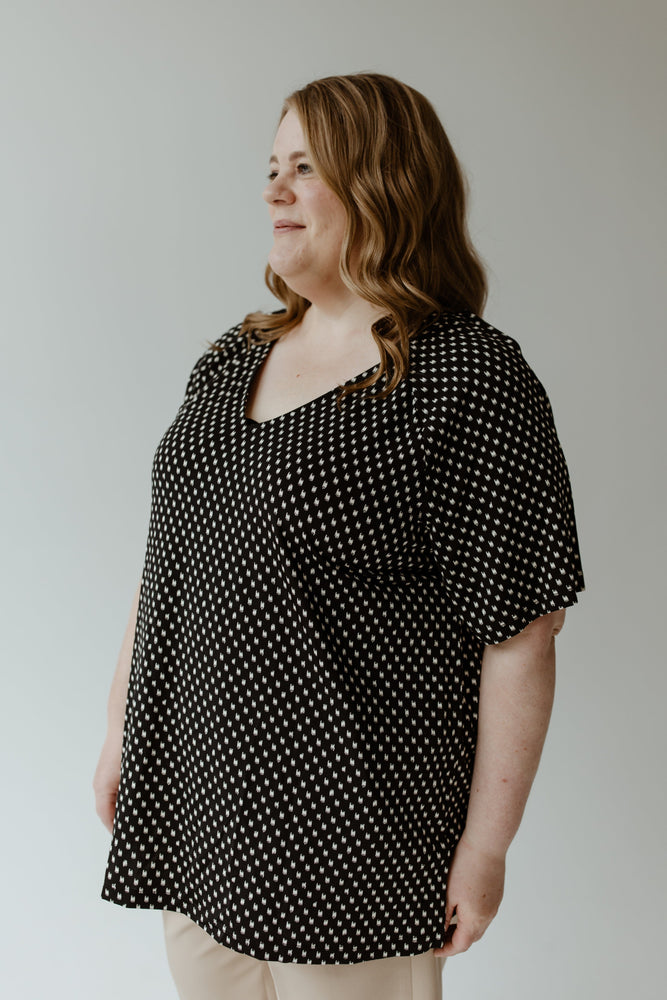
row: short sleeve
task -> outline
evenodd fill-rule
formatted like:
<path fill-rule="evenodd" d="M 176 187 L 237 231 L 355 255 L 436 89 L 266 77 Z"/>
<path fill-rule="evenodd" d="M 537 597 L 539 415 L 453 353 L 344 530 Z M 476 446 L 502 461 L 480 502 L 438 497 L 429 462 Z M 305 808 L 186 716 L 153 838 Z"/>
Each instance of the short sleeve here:
<path fill-rule="evenodd" d="M 427 392 L 424 437 L 426 455 L 425 524 L 431 550 L 456 617 L 488 646 L 514 636 L 540 615 L 577 603 L 577 592 L 585 590 L 569 474 L 546 391 L 513 339 L 497 332 L 491 352 L 470 350 L 448 359 L 447 390 Z"/>

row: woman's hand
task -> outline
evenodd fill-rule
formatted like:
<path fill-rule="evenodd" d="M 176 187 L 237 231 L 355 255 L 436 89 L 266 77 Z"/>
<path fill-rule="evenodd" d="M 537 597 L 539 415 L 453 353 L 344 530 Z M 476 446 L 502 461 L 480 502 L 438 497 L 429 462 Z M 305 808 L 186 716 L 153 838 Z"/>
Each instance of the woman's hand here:
<path fill-rule="evenodd" d="M 96 812 L 111 834 L 112 830 L 120 779 L 122 741 L 123 731 L 116 729 L 108 731 L 99 759 L 93 780 L 93 785 L 95 796 Z"/>
<path fill-rule="evenodd" d="M 482 937 L 498 910 L 504 891 L 505 867 L 505 855 L 491 855 L 477 848 L 465 838 L 465 833 L 458 844 L 453 857 L 449 872 L 446 895 L 445 934 L 445 943 L 442 948 L 433 950 L 437 957 L 447 957 L 466 951 L 471 945 Z M 451 923 L 454 915 L 457 923 Z"/>

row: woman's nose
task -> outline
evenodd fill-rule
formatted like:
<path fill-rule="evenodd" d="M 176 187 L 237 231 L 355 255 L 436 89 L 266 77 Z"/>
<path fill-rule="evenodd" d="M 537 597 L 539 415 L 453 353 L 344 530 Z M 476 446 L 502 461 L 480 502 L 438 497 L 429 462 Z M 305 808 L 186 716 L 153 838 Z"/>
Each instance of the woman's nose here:
<path fill-rule="evenodd" d="M 268 203 L 281 202 L 292 203 L 295 197 L 290 185 L 278 176 L 268 183 L 263 193 L 263 197 Z"/>

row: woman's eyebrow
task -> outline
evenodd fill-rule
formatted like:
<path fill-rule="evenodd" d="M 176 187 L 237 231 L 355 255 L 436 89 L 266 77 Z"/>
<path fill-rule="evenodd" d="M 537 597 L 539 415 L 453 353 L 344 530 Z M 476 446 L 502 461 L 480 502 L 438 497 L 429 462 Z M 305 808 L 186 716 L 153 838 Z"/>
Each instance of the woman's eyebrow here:
<path fill-rule="evenodd" d="M 301 157 L 307 156 L 307 153 L 303 151 L 295 151 L 290 154 L 288 158 L 289 161 L 292 161 Z M 278 162 L 278 158 L 274 155 L 271 155 L 269 162 L 270 163 Z"/>

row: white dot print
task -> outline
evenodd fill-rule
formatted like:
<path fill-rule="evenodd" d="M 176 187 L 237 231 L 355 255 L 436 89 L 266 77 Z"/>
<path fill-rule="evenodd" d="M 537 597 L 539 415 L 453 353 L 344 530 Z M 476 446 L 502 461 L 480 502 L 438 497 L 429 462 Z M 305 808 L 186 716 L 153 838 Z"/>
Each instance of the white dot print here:
<path fill-rule="evenodd" d="M 270 346 L 259 342 L 248 348 L 237 324 L 217 340 L 223 351 L 206 350 L 191 372 L 183 402 L 154 453 L 150 518 L 127 701 L 119 794 L 101 898 L 127 907 L 180 910 L 227 948 L 261 960 L 306 963 L 353 963 L 420 953 L 443 946 L 447 868 L 465 824 L 476 742 L 479 679 L 484 645 L 508 639 L 542 614 L 574 604 L 584 585 L 569 477 L 546 392 L 515 341 L 470 311 L 437 313 L 410 343 L 409 373 L 385 400 L 371 400 L 355 391 L 336 407 L 337 389 L 260 425 L 244 415 L 250 385 Z"/>

